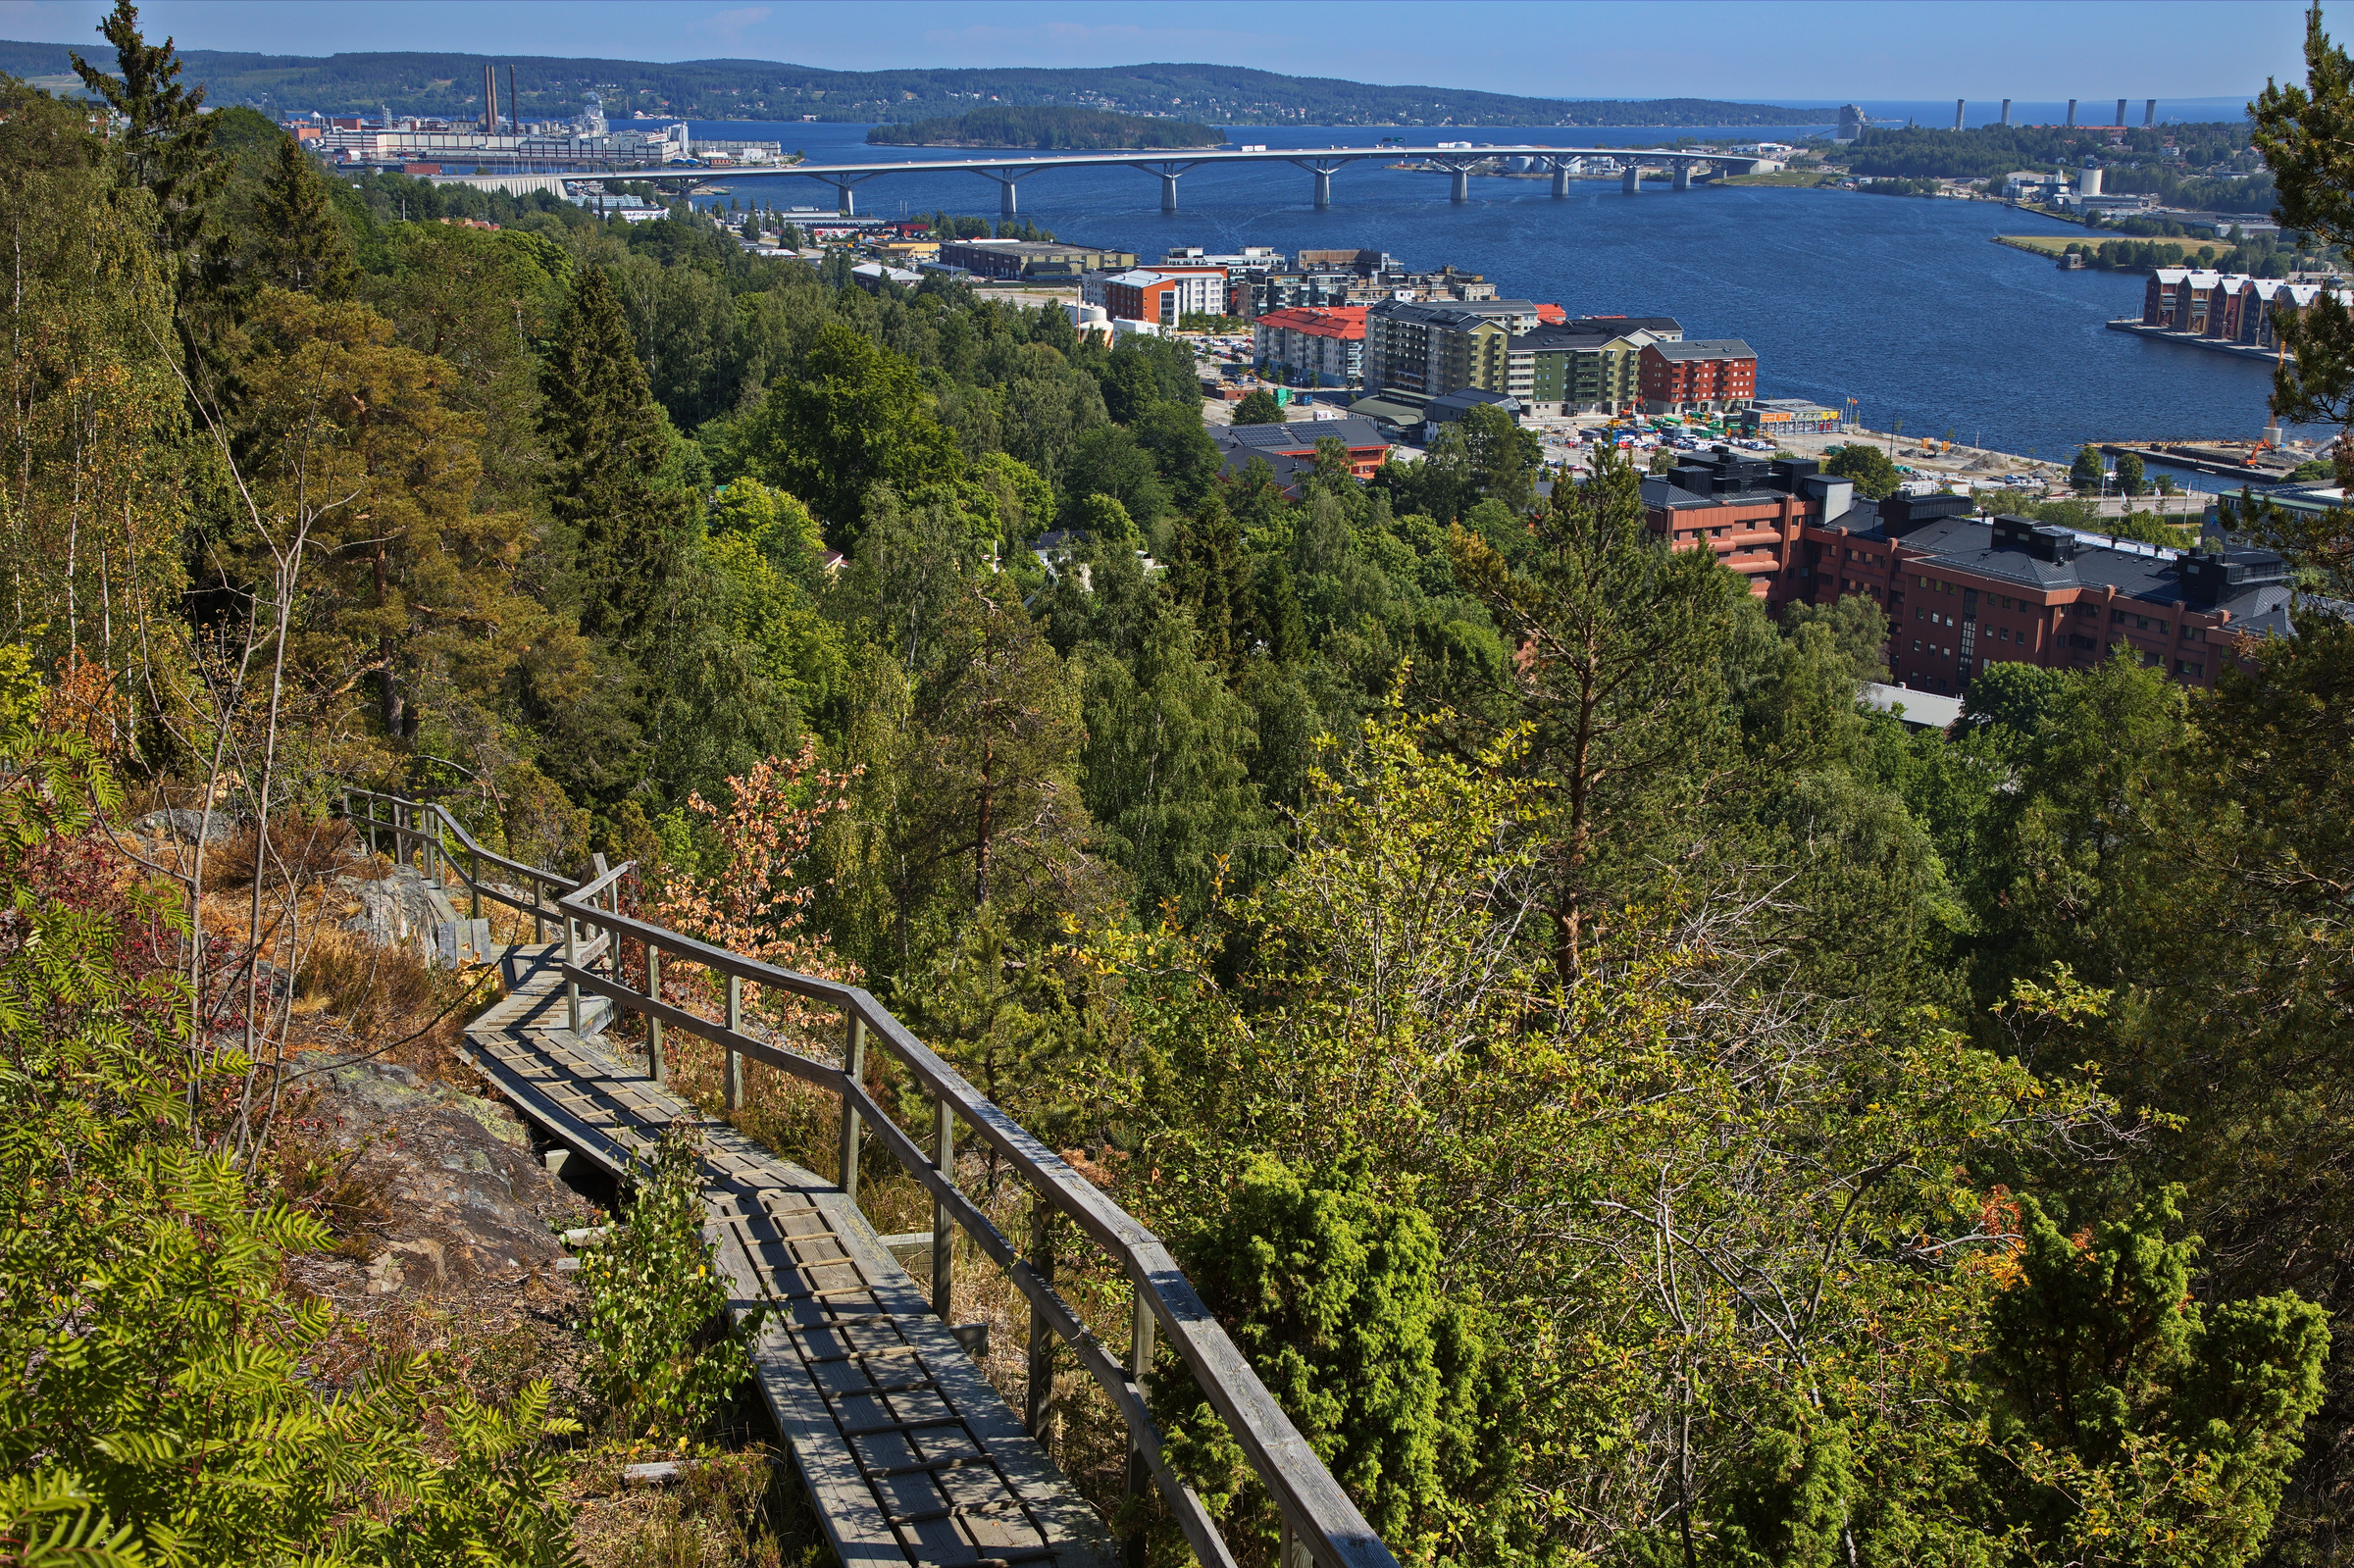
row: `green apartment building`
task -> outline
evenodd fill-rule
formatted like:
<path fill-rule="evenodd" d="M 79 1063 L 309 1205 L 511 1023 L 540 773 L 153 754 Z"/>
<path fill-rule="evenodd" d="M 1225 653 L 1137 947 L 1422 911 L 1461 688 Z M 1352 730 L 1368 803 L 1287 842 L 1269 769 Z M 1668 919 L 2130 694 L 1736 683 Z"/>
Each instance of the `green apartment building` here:
<path fill-rule="evenodd" d="M 1666 317 L 1597 317 L 1546 322 L 1544 314 L 1559 310 L 1522 300 L 1418 302 L 1387 299 L 1367 311 L 1364 382 L 1369 389 L 1406 391 L 1433 397 L 1469 389 L 1509 393 L 1531 417 L 1554 418 L 1583 412 L 1615 412 L 1640 408 L 1639 357 L 1647 343 L 1682 340 L 1681 325 Z"/>
<path fill-rule="evenodd" d="M 1639 353 L 1646 343 L 1682 340 L 1681 325 L 1669 318 L 1624 318 L 1601 317 L 1546 324 L 1511 338 L 1507 352 L 1513 363 L 1507 379 L 1527 390 L 1514 392 L 1530 417 L 1553 418 L 1581 413 L 1615 413 L 1640 408 Z"/>

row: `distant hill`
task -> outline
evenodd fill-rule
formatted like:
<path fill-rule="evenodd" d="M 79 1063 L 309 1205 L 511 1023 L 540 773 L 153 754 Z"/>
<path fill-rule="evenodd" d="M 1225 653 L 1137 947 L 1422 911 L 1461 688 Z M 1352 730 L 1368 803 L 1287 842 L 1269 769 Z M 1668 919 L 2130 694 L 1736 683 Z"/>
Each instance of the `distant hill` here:
<path fill-rule="evenodd" d="M 1224 129 L 1187 122 L 1098 110 L 1038 106 L 998 106 L 952 117 L 874 126 L 865 139 L 872 145 L 1010 148 L 1045 151 L 1213 147 L 1227 139 Z"/>
<path fill-rule="evenodd" d="M 842 72 L 749 60 L 708 60 L 674 64 L 444 53 L 360 53 L 311 57 L 188 50 L 185 76 L 205 83 L 215 104 L 250 104 L 271 113 L 373 114 L 379 111 L 461 119 L 482 114 L 483 66 L 496 64 L 503 112 L 508 66 L 513 67 L 523 119 L 568 118 L 591 89 L 602 93 L 608 114 L 624 120 L 635 111 L 683 119 L 909 122 L 963 114 L 990 105 L 1093 109 L 1215 125 L 1575 126 L 1616 125 L 1724 126 L 1827 123 L 1824 111 L 1687 99 L 1578 102 L 1426 86 L 1384 86 L 1213 65 L 1162 64 L 1069 70 L 982 69 Z M 0 41 L 0 71 L 58 89 L 71 83 L 66 45 Z M 112 66 L 94 35 L 84 57 Z"/>

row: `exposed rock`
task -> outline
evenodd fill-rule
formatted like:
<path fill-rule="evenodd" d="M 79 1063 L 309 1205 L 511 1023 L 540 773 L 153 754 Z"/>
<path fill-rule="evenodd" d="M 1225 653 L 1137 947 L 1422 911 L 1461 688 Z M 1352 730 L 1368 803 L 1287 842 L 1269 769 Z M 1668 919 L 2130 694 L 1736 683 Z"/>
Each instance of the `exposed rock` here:
<path fill-rule="evenodd" d="M 348 1175 L 382 1194 L 381 1245 L 366 1267 L 365 1294 L 461 1289 L 477 1281 L 513 1281 L 551 1267 L 567 1253 L 551 1227 L 558 1220 L 578 1224 L 588 1208 L 573 1191 L 557 1183 L 538 1161 L 526 1129 L 504 1106 L 444 1084 L 424 1081 L 409 1068 L 376 1060 L 333 1069 L 320 1076 L 321 1090 L 308 1110 L 337 1145 L 359 1149 Z"/>
<path fill-rule="evenodd" d="M 156 811 L 136 820 L 134 827 L 149 834 L 168 834 L 184 842 L 218 842 L 237 831 L 241 823 L 228 813 L 182 808 Z"/>

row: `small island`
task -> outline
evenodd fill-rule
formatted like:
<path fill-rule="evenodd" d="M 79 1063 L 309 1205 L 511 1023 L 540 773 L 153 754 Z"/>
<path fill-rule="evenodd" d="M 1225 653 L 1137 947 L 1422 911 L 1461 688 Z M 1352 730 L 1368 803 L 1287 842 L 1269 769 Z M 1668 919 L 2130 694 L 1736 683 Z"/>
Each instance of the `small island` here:
<path fill-rule="evenodd" d="M 1216 147 L 1228 138 L 1222 128 L 1168 119 L 1067 107 L 992 106 L 956 116 L 874 126 L 865 138 L 869 144 L 936 147 L 1017 148 L 1040 151 L 1076 151 Z"/>

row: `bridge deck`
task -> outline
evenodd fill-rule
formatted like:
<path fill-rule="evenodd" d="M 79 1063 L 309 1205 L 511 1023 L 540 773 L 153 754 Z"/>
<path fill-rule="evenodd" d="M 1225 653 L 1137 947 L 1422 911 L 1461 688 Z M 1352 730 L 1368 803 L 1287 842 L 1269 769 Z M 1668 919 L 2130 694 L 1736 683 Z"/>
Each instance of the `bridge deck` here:
<path fill-rule="evenodd" d="M 567 1030 L 559 944 L 512 947 L 504 958 L 509 994 L 470 1025 L 464 1053 L 472 1064 L 555 1140 L 619 1177 L 647 1156 L 664 1128 L 682 1119 L 699 1126 L 706 1139 L 707 1197 L 721 1264 L 735 1282 L 739 1316 L 761 1304 L 770 1311 L 753 1348 L 754 1373 L 845 1568 L 910 1563 L 947 1568 L 1051 1562 L 1063 1568 L 1108 1568 L 1115 1553 L 1106 1528 L 1018 1421 L 855 1206 L 835 1186 L 771 1153 L 654 1084 L 641 1067 Z"/>

